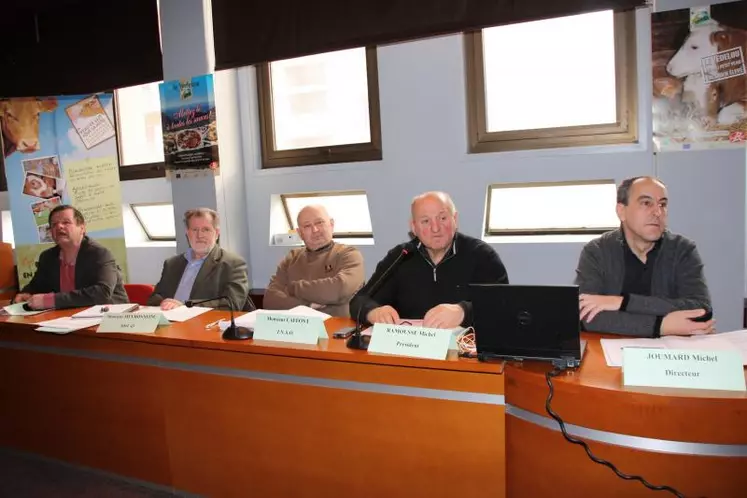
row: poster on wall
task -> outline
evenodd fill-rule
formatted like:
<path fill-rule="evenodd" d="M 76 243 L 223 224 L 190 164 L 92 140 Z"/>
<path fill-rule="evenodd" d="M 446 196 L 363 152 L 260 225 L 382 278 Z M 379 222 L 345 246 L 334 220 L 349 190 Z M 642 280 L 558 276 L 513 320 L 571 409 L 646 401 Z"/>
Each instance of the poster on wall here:
<path fill-rule="evenodd" d="M 50 233 L 49 214 L 57 205 L 70 204 L 80 210 L 86 221 L 86 231 L 89 236 L 111 250 L 126 279 L 127 273 L 118 158 L 113 115 L 113 93 L 102 93 L 93 95 L 35 98 L 23 98 L 0 100 L 0 127 L 2 131 L 3 151 L 20 286 L 25 285 L 34 275 L 39 254 L 54 244 Z"/>
<path fill-rule="evenodd" d="M 176 80 L 164 82 L 159 85 L 161 105 L 165 164 L 166 170 L 218 170 L 218 140 L 216 123 L 215 100 L 212 73 L 185 80 Z"/>
<path fill-rule="evenodd" d="M 652 14 L 653 100 L 653 138 L 657 150 L 680 150 L 735 147 L 744 147 L 747 140 L 747 74 L 745 70 L 745 53 L 747 49 L 747 31 L 742 20 L 747 18 L 747 2 L 735 2 L 734 5 L 703 7 L 656 13 Z"/>

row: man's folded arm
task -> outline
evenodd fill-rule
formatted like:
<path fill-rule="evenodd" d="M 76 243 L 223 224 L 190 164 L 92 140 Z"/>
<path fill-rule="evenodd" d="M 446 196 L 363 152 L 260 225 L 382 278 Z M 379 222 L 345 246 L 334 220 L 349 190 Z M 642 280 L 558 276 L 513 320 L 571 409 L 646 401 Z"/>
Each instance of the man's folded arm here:
<path fill-rule="evenodd" d="M 351 248 L 340 255 L 340 270 L 332 277 L 309 280 L 297 280 L 290 283 L 288 287 L 290 294 L 311 303 L 326 304 L 340 304 L 349 301 L 364 282 L 364 272 L 363 257 L 357 249 Z"/>
<path fill-rule="evenodd" d="M 659 336 L 661 323 L 663 316 L 638 314 L 622 311 L 602 311 L 594 317 L 592 321 L 583 321 L 584 330 L 594 332 L 610 333 L 614 331 L 615 334 L 636 337 L 641 337 L 650 338 Z"/>
<path fill-rule="evenodd" d="M 278 266 L 276 273 L 272 277 L 263 297 L 263 307 L 266 309 L 274 309 L 279 310 L 290 309 L 300 305 L 308 305 L 309 303 L 292 296 L 288 292 L 288 283 L 287 268 L 290 263 L 290 253 Z"/>
<path fill-rule="evenodd" d="M 677 265 L 678 273 L 675 277 L 676 295 L 683 297 L 669 298 L 631 294 L 624 296 L 622 310 L 634 313 L 662 316 L 677 310 L 706 309 L 711 309 L 710 297 L 703 271 L 703 263 L 695 246 L 694 245 L 686 251 L 681 260 Z"/>

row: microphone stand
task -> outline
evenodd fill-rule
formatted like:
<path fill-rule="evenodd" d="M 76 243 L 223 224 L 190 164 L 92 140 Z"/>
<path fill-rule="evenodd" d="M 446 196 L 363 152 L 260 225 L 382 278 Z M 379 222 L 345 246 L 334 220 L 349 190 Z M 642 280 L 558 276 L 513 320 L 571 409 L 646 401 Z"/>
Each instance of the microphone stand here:
<path fill-rule="evenodd" d="M 386 281 L 394 270 L 403 260 L 407 256 L 415 252 L 414 243 L 411 241 L 404 246 L 400 253 L 394 261 L 378 279 L 374 283 L 367 294 L 368 298 L 372 298 L 375 294 Z M 357 312 L 355 329 L 352 336 L 347 341 L 346 346 L 351 349 L 367 350 L 370 344 L 371 336 L 362 334 L 361 313 L 363 306 L 361 305 Z"/>
<path fill-rule="evenodd" d="M 204 299 L 196 301 L 190 300 L 186 301 L 184 305 L 190 308 L 198 304 L 199 304 L 214 300 L 224 300 L 228 303 L 230 315 L 230 325 L 222 332 L 222 338 L 226 340 L 244 340 L 253 338 L 253 331 L 246 327 L 236 326 L 234 316 L 233 306 L 231 300 L 226 296 L 220 296 L 214 298 Z"/>

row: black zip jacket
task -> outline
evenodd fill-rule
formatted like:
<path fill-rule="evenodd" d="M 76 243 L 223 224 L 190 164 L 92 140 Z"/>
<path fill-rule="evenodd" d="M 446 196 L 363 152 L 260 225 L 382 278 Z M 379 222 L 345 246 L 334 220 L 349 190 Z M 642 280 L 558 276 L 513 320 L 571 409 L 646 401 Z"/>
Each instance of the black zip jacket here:
<path fill-rule="evenodd" d="M 417 250 L 405 256 L 403 261 L 391 272 L 388 278 L 371 297 L 368 290 L 399 256 L 407 244 L 401 244 L 389 251 L 383 260 L 379 262 L 373 275 L 363 288 L 355 295 L 350 304 L 350 317 L 366 323 L 366 316 L 372 310 L 380 306 L 389 305 L 396 309 L 401 319 L 422 319 L 428 310 L 440 304 L 459 304 L 464 310 L 464 319 L 461 325 L 465 327 L 472 325 L 472 306 L 468 299 L 467 283 L 492 283 L 509 284 L 507 272 L 496 251 L 486 243 L 480 240 L 457 232 L 451 246 L 439 264 L 435 265 L 431 260 L 424 245 L 416 240 Z"/>

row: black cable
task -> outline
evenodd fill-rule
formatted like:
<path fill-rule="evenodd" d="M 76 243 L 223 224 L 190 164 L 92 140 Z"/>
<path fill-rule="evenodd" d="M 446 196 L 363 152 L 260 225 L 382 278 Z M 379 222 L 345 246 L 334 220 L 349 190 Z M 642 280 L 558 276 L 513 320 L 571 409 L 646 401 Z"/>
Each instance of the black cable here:
<path fill-rule="evenodd" d="M 637 475 L 630 475 L 620 472 L 615 465 L 608 461 L 600 458 L 593 454 L 588 445 L 585 441 L 571 436 L 566 431 L 565 424 L 559 415 L 551 409 L 551 403 L 554 393 L 554 387 L 552 381 L 552 377 L 558 376 L 564 370 L 556 368 L 552 371 L 546 373 L 546 380 L 549 387 L 549 390 L 545 406 L 547 412 L 559 425 L 563 436 L 568 442 L 582 446 L 591 460 L 596 463 L 610 468 L 619 478 L 626 480 L 636 480 L 640 482 L 649 489 L 656 491 L 667 491 L 679 498 L 684 498 L 686 497 L 675 489 L 669 486 L 656 486 L 651 484 L 642 477 Z"/>

